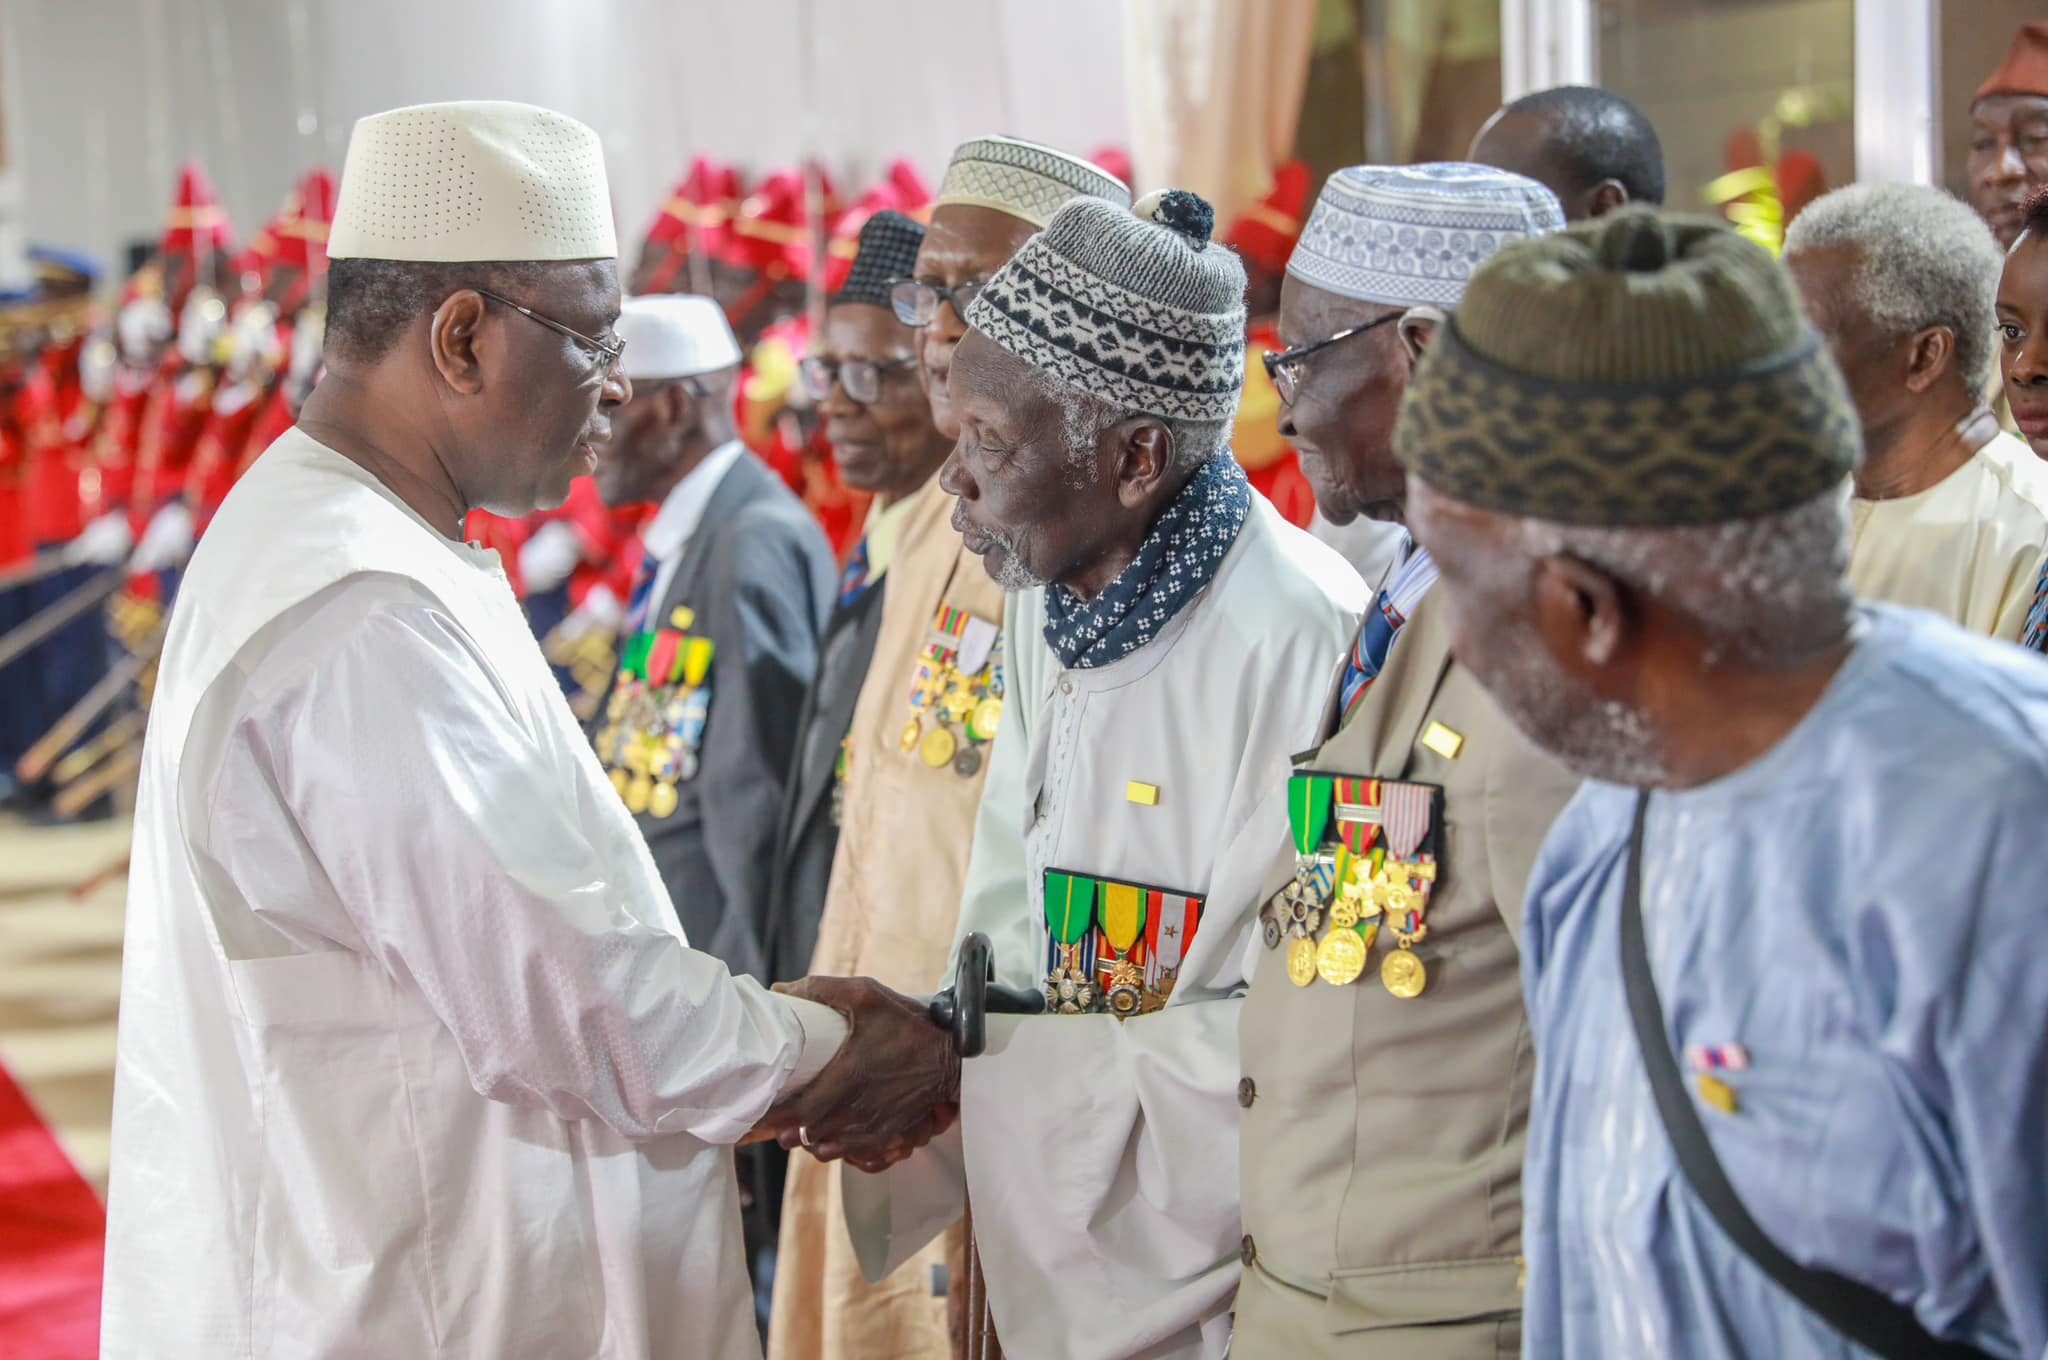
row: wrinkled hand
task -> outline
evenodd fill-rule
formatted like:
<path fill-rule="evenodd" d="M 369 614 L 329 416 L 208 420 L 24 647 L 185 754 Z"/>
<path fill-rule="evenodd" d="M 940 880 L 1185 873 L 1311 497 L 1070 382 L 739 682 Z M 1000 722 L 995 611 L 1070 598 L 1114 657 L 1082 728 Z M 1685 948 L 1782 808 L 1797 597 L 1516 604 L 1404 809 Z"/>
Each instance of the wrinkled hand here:
<path fill-rule="evenodd" d="M 957 1114 L 960 1063 L 949 1034 L 930 1023 L 925 1005 L 866 978 L 807 978 L 793 984 L 779 984 L 776 990 L 832 1007 L 846 1018 L 849 1028 L 843 1047 L 807 1086 L 766 1113 L 752 1136 L 775 1136 L 785 1149 L 805 1148 L 822 1161 L 844 1158 L 862 1171 L 877 1172 L 905 1158 L 950 1126 Z"/>

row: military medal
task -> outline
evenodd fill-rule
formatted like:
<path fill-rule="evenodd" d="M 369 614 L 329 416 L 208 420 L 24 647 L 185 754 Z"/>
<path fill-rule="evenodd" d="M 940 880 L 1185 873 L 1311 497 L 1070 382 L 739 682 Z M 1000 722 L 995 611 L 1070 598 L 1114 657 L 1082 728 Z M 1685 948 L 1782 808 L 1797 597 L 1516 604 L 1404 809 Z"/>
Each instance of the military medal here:
<path fill-rule="evenodd" d="M 1305 936 L 1297 936 L 1288 941 L 1287 968 L 1289 979 L 1298 987 L 1308 987 L 1317 977 L 1317 946 L 1313 940 Z"/>
<path fill-rule="evenodd" d="M 1315 949 L 1315 971 L 1327 984 L 1342 987 L 1356 980 L 1363 971 L 1367 956 L 1366 946 L 1356 929 L 1334 926 Z"/>
<path fill-rule="evenodd" d="M 1042 989 L 1049 1010 L 1059 1014 L 1081 1014 L 1093 1010 L 1097 995 L 1092 964 L 1095 900 L 1097 885 L 1092 878 L 1050 870 L 1046 872 L 1044 909 L 1049 931 L 1048 971 Z"/>
<path fill-rule="evenodd" d="M 924 764 L 933 768 L 940 768 L 950 763 L 955 755 L 957 743 L 950 730 L 944 727 L 935 727 L 924 734 L 919 746 L 919 755 Z"/>
<path fill-rule="evenodd" d="M 647 811 L 656 819 L 665 819 L 675 813 L 679 804 L 679 794 L 674 783 L 665 781 L 656 784 L 648 795 Z"/>
<path fill-rule="evenodd" d="M 1426 970 L 1420 958 L 1410 949 L 1404 946 L 1387 953 L 1382 962 L 1381 979 L 1388 992 L 1400 999 L 1411 999 L 1420 995 L 1427 983 Z"/>
<path fill-rule="evenodd" d="M 1001 714 L 1001 683 L 993 657 L 1000 642 L 1000 627 L 957 607 L 941 604 L 917 666 L 908 700 L 912 715 L 898 742 L 903 754 L 915 753 L 929 769 L 951 767 L 961 778 L 972 778 L 980 772 L 985 758 L 979 749 L 992 739 Z"/>
<path fill-rule="evenodd" d="M 687 607 L 679 607 L 670 614 L 673 626 L 634 634 L 620 648 L 618 678 L 606 704 L 607 724 L 595 739 L 596 754 L 610 767 L 610 781 L 630 812 L 664 819 L 674 815 L 681 804 L 677 783 L 694 777 L 700 768 L 698 752 L 710 706 L 710 670 L 716 646 L 711 639 L 686 634 L 695 617 Z"/>
<path fill-rule="evenodd" d="M 1100 888 L 1101 931 L 1104 945 L 1109 949 L 1108 972 L 1105 982 L 1105 1000 L 1110 1013 L 1122 1019 L 1138 1014 L 1142 1000 L 1142 974 L 1132 956 L 1132 949 L 1142 937 L 1147 922 L 1148 894 L 1139 887 L 1105 881 Z"/>
<path fill-rule="evenodd" d="M 1003 709 L 1003 701 L 999 698 L 985 698 L 976 705 L 968 720 L 969 735 L 979 742 L 992 741 L 1000 725 Z"/>
<path fill-rule="evenodd" d="M 1148 905 L 1144 968 L 1144 996 L 1140 1012 L 1156 1010 L 1163 1006 L 1173 991 L 1181 964 L 1198 931 L 1204 905 L 1202 897 L 1163 891 L 1151 893 Z"/>

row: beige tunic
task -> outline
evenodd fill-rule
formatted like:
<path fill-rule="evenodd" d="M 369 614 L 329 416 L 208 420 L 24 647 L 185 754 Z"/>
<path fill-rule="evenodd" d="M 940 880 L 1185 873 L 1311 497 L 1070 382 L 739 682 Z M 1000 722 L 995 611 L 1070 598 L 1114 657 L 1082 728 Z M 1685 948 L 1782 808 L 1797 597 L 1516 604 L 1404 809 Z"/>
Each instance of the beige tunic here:
<path fill-rule="evenodd" d="M 1985 415 L 1972 433 L 1985 441 L 1966 463 L 1936 485 L 1914 495 L 1879 501 L 1853 499 L 1849 582 L 1862 598 L 1926 608 L 1978 633 L 2013 642 L 2020 636 L 2048 551 L 2048 467 L 2024 442 L 1993 427 Z"/>
<path fill-rule="evenodd" d="M 1233 1354 L 1383 1360 L 1508 1360 L 1519 1353 L 1520 1170 L 1534 1059 L 1520 991 L 1518 942 L 1524 882 L 1544 836 L 1577 782 L 1563 768 L 1530 747 L 1465 670 L 1451 662 L 1444 600 L 1425 595 L 1350 722 L 1296 764 L 1320 772 L 1434 783 L 1445 790 L 1443 860 L 1427 913 L 1428 935 L 1414 947 L 1428 972 L 1421 996 L 1398 1000 L 1378 980 L 1388 936 L 1375 943 L 1363 977 L 1347 986 L 1291 984 L 1284 947 L 1256 943 L 1240 1028 L 1241 1179 L 1245 1266 L 1237 1300 Z M 1277 891 L 1292 876 L 1293 847 L 1276 843 L 1268 884 Z"/>
<path fill-rule="evenodd" d="M 900 991 L 924 995 L 938 988 L 951 946 L 987 763 L 985 746 L 978 773 L 965 778 L 950 765 L 934 768 L 901 747 L 915 675 L 940 608 L 951 605 L 992 624 L 1003 618 L 1003 595 L 950 525 L 952 501 L 934 478 L 912 498 L 892 558 L 877 644 L 852 722 L 843 818 L 812 973 L 872 977 Z M 960 1234 L 950 1232 L 875 1286 L 865 1283 L 848 1242 L 841 1207 L 841 1170 L 798 1153 L 791 1161 L 781 1227 L 769 1351 L 774 1360 L 944 1356 L 949 1354 L 945 1295 L 933 1291 L 933 1266 L 947 1264 Z"/>

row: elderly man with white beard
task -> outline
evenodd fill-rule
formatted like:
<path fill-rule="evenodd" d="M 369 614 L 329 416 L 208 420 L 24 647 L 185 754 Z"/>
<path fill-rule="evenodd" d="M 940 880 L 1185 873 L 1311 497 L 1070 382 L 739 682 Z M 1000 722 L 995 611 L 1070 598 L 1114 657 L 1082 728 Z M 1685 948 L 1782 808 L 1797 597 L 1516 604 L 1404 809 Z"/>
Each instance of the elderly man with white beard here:
<path fill-rule="evenodd" d="M 1272 846 L 1285 835 L 1284 778 L 1365 603 L 1357 574 L 1255 496 L 1224 444 L 1242 381 L 1243 267 L 1209 238 L 1210 208 L 1191 193 L 1167 192 L 1128 210 L 1090 199 L 1067 204 L 971 303 L 949 383 L 962 437 L 941 473 L 967 544 L 1012 593 L 1009 698 L 980 812 L 959 927 L 991 938 L 1001 983 L 1042 990 L 1051 1014 L 988 1017 L 988 1053 L 960 1064 L 956 1089 L 933 1089 L 933 1103 L 958 1102 L 958 1129 L 880 1179 L 849 1177 L 847 1218 L 871 1274 L 917 1247 L 970 1201 L 996 1332 L 1012 1355 L 1080 1357 L 1221 1355 L 1239 1271 L 1236 1141 L 1237 1033 L 1247 944 Z M 831 1128 L 805 1121 L 811 1140 L 830 1152 Z M 829 1000 L 829 985 L 798 989 Z"/>
<path fill-rule="evenodd" d="M 1481 268 L 1412 382 L 1395 444 L 1410 477 L 1411 526 L 1439 563 L 1456 652 L 1527 735 L 1588 780 L 1552 831 L 1529 882 L 1522 964 L 1538 1064 L 1525 1176 L 1525 1355 L 1601 1357 L 2040 1355 L 2048 1342 L 2048 1148 L 2038 1115 L 2048 1094 L 2048 972 L 2037 946 L 2048 851 L 2038 827 L 2048 792 L 2048 673 L 2035 658 L 1915 609 L 1855 602 L 1845 581 L 1848 482 L 1861 454 L 1855 406 L 1783 268 L 1721 223 L 1625 213 L 1505 249 Z"/>

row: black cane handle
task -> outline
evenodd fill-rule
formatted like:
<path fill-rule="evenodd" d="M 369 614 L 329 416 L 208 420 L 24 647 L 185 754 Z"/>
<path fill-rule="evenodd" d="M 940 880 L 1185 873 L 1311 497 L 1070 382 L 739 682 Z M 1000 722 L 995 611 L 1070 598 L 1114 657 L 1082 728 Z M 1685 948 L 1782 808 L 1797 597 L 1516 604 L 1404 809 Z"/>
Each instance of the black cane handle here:
<path fill-rule="evenodd" d="M 1046 1007 L 1041 993 L 994 985 L 995 970 L 991 943 L 983 933 L 969 933 L 961 943 L 953 986 L 939 992 L 930 1002 L 929 1015 L 935 1025 L 952 1033 L 956 1050 L 963 1059 L 979 1056 L 986 1050 L 986 1014 L 1038 1014 Z"/>

